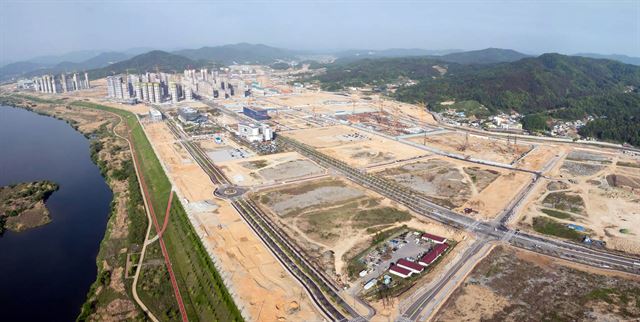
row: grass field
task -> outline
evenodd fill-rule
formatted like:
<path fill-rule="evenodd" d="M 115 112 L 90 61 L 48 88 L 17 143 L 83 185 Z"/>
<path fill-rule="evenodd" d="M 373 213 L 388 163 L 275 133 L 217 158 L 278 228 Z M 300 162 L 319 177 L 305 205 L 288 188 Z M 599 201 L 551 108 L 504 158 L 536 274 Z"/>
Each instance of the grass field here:
<path fill-rule="evenodd" d="M 573 220 L 575 219 L 572 215 L 567 213 L 551 209 L 542 209 L 541 211 L 546 214 L 553 217 L 560 219 L 564 219 Z"/>
<path fill-rule="evenodd" d="M 205 249 L 190 223 L 181 204 L 176 197 L 173 201 L 167 232 L 163 235 L 190 321 L 242 321 L 243 319 Z M 134 115 L 129 112 L 113 108 L 86 102 L 75 102 L 71 105 L 82 107 L 105 110 L 122 116 L 131 132 L 131 138 L 141 168 L 144 172 L 144 179 L 149 190 L 151 201 L 159 222 L 163 222 L 171 185 L 158 160 L 141 126 Z M 168 278 L 163 278 L 163 272 L 152 266 L 144 266 L 141 275 L 143 283 L 148 277 L 162 286 L 156 289 L 150 288 L 152 294 L 143 294 L 145 290 L 141 290 L 141 297 L 150 301 L 145 303 L 160 318 L 173 321 L 175 309 L 168 307 L 166 297 L 173 297 L 173 293 L 170 287 L 166 288 L 169 283 Z"/>
<path fill-rule="evenodd" d="M 575 241 L 580 242 L 585 235 L 581 233 L 569 228 L 563 224 L 556 221 L 552 219 L 544 217 L 534 217 L 533 220 L 533 227 L 535 231 L 544 234 L 551 235 L 572 240 Z"/>

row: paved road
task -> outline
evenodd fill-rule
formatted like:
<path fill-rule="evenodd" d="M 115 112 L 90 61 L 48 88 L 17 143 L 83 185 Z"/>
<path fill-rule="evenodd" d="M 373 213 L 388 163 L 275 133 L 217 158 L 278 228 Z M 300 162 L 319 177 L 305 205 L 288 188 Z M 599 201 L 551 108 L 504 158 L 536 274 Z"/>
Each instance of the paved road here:
<path fill-rule="evenodd" d="M 219 187 L 216 191 L 216 196 L 230 201 L 232 205 L 250 227 L 273 254 L 276 258 L 291 275 L 298 280 L 319 310 L 328 318 L 334 321 L 346 321 L 348 315 L 354 319 L 363 319 L 363 317 L 340 296 L 340 289 L 315 265 L 308 260 L 303 251 L 293 244 L 287 236 L 275 225 L 271 222 L 270 218 L 239 192 L 247 191 L 239 187 L 234 187 L 222 171 L 207 157 L 205 152 L 197 145 L 188 140 L 188 135 L 181 130 L 171 119 L 167 117 L 167 123 L 176 138 L 208 175 L 213 183 Z M 370 310 L 369 318 L 375 314 L 375 310 L 362 301 Z M 224 193 L 231 190 L 233 193 Z"/>
<path fill-rule="evenodd" d="M 514 246 L 588 265 L 640 274 L 640 259 L 595 249 L 572 243 L 520 232 L 510 229 L 505 225 L 510 219 L 514 211 L 533 189 L 542 173 L 538 171 L 522 169 L 517 169 L 510 165 L 472 159 L 463 158 L 466 161 L 530 173 L 535 176 L 532 181 L 517 197 L 497 220 L 493 222 L 483 222 L 461 215 L 446 208 L 434 204 L 414 191 L 384 179 L 363 172 L 350 166 L 345 163 L 327 156 L 310 147 L 283 136 L 283 140 L 299 152 L 322 165 L 337 170 L 351 180 L 365 187 L 378 192 L 404 205 L 421 215 L 448 225 L 473 232 L 479 235 L 482 242 L 477 242 L 453 268 L 441 279 L 433 291 L 422 294 L 418 300 L 410 306 L 411 310 L 404 318 L 417 318 L 424 307 L 451 279 L 472 255 L 472 250 L 477 250 L 488 241 L 503 240 Z M 453 154 L 445 153 L 447 157 L 458 158 L 462 157 Z M 377 132 L 372 134 L 385 136 Z M 390 139 L 398 141 L 395 137 Z M 405 144 L 411 144 L 403 140 Z"/>
<path fill-rule="evenodd" d="M 499 240 L 504 238 L 512 245 L 517 247 L 531 250 L 539 253 L 556 257 L 597 267 L 618 270 L 636 274 L 640 274 L 640 259 L 591 248 L 576 244 L 512 230 L 500 222 L 508 221 L 510 211 L 498 222 L 488 222 L 478 221 L 432 203 L 422 196 L 413 191 L 394 182 L 357 170 L 345 163 L 327 156 L 308 146 L 289 138 L 281 139 L 299 152 L 320 164 L 338 171 L 351 180 L 402 204 L 418 214 L 454 227 L 471 231 L 489 240 Z M 528 187 L 522 195 L 520 201 L 534 188 L 535 180 Z M 512 209 L 518 205 L 519 201 L 513 203 Z M 442 282 L 448 282 L 447 277 Z"/>
<path fill-rule="evenodd" d="M 438 303 L 434 303 L 434 299 L 447 285 L 447 291 L 451 291 L 452 285 L 454 288 L 460 278 L 470 271 L 473 265 L 468 265 L 469 259 L 475 256 L 477 256 L 480 249 L 486 245 L 487 241 L 486 239 L 478 239 L 468 247 L 462 255 L 453 266 L 437 279 L 433 285 L 429 285 L 430 287 L 416 298 L 411 299 L 411 304 L 402 313 L 401 317 L 412 321 L 421 320 L 422 313 L 427 305 L 430 305 L 432 309 L 435 309 Z M 427 316 L 432 312 L 425 312 Z M 466 271 L 462 269 L 466 267 Z M 458 279 L 453 278 L 458 276 Z M 438 299 L 442 300 L 443 298 Z"/>
<path fill-rule="evenodd" d="M 602 267 L 601 262 L 606 261 L 610 262 L 613 269 L 640 274 L 640 266 L 636 264 L 640 259 L 624 255 L 587 247 L 582 245 L 530 234 L 514 232 L 504 225 L 495 223 L 480 221 L 460 214 L 444 207 L 434 204 L 423 196 L 408 188 L 386 179 L 362 172 L 341 161 L 334 159 L 307 146 L 289 138 L 282 138 L 282 140 L 304 155 L 325 166 L 335 169 L 351 180 L 365 187 L 376 191 L 396 201 L 413 210 L 418 214 L 451 226 L 461 229 L 472 230 L 479 234 L 486 235 L 497 240 L 501 239 L 508 232 L 514 233 L 510 243 L 516 246 L 533 250 L 537 249 L 542 253 L 554 254 L 556 252 L 566 252 L 565 257 L 573 258 L 575 255 L 575 260 L 589 265 Z"/>

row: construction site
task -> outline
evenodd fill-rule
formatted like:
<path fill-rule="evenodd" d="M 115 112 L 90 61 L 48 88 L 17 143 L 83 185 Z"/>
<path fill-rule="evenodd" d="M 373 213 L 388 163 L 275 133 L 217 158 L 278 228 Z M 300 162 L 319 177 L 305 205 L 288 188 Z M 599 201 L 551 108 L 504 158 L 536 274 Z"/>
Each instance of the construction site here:
<path fill-rule="evenodd" d="M 105 80 L 92 80 L 90 89 L 57 95 L 67 100 L 82 99 L 135 114 L 203 245 L 220 270 L 227 287 L 248 321 L 391 320 L 405 321 L 518 318 L 537 310 L 532 307 L 507 308 L 522 300 L 510 286 L 532 257 L 536 265 L 552 266 L 552 273 L 534 278 L 541 283 L 547 276 L 573 276 L 562 261 L 571 260 L 570 269 L 593 269 L 593 280 L 604 288 L 608 284 L 599 277 L 603 270 L 639 274 L 634 256 L 640 254 L 637 228 L 640 224 L 640 156 L 610 147 L 603 148 L 515 135 L 469 131 L 440 123 L 423 107 L 356 92 L 335 93 L 291 87 L 281 76 L 266 70 L 260 77 L 269 95 L 157 104 L 124 104 L 105 99 Z M 579 299 L 594 308 L 599 305 L 596 299 Z M 476 300 L 480 310 L 467 309 Z M 536 312 L 541 320 L 552 313 Z M 574 311 L 569 317 L 584 316 Z M 243 128 L 259 132 L 242 133 Z M 525 274 L 539 274 L 530 268 Z"/>
<path fill-rule="evenodd" d="M 640 254 L 640 240 L 634 230 L 640 223 L 640 172 L 636 160 L 619 154 L 605 153 L 601 151 L 578 149 L 566 149 L 564 157 L 542 182 L 526 205 L 519 225 L 524 228 L 545 233 L 551 233 L 580 242 L 595 243 L 602 247 L 634 254 Z M 539 223 L 543 220 L 547 222 L 546 228 Z"/>

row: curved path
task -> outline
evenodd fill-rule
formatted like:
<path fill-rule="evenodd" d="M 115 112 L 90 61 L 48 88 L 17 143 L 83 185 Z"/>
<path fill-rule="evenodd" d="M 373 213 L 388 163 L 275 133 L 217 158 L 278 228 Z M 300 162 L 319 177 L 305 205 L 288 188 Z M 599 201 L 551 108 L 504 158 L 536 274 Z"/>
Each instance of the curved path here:
<path fill-rule="evenodd" d="M 121 115 L 108 111 L 104 111 L 118 117 L 119 121 L 112 129 L 113 133 L 118 137 L 125 140 L 128 144 L 132 156 L 132 160 L 140 188 L 143 193 L 143 198 L 148 220 L 148 226 L 143 246 L 132 286 L 132 292 L 134 299 L 152 321 L 156 322 L 159 321 L 142 301 L 137 292 L 137 285 L 146 251 L 146 247 L 150 244 L 149 237 L 152 224 L 154 225 L 158 234 L 156 237 L 160 240 L 161 249 L 174 291 L 183 322 L 188 322 L 186 310 L 176 280 L 165 244 L 162 238 L 162 234 L 166 228 L 168 216 L 170 209 L 173 194 L 172 190 L 166 212 L 164 227 L 160 229 L 154 209 L 151 204 L 151 201 L 141 168 L 135 152 L 135 148 L 130 138 L 131 134 L 129 127 L 125 124 L 127 131 L 127 138 L 117 133 L 116 127 L 124 122 Z"/>
<path fill-rule="evenodd" d="M 145 207 L 145 213 L 147 217 L 148 224 L 145 236 L 145 241 L 142 248 L 139 261 L 138 262 L 132 285 L 132 293 L 133 297 L 136 302 L 150 319 L 155 322 L 160 322 L 139 297 L 137 290 L 137 285 L 143 262 L 146 251 L 147 241 L 149 238 L 152 226 L 152 221 L 151 216 L 148 210 L 149 208 L 147 200 L 143 198 L 143 200 Z M 116 128 L 123 123 L 123 118 L 118 114 L 106 111 L 106 112 L 116 116 L 119 120 L 119 122 L 113 126 L 112 131 L 115 136 L 124 140 L 127 142 L 131 155 L 135 155 L 134 149 L 132 144 L 128 137 L 125 137 L 117 133 Z M 142 190 L 141 182 L 139 172 L 138 174 L 137 160 L 132 157 L 132 161 L 134 164 L 134 168 L 139 184 L 139 188 Z M 125 123 L 125 128 L 128 129 L 128 127 Z"/>

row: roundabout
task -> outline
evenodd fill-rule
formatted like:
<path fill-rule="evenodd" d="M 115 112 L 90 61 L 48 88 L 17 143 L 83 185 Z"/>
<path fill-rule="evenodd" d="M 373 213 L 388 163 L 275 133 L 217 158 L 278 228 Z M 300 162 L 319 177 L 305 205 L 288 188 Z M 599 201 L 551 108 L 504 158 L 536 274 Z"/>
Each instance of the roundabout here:
<path fill-rule="evenodd" d="M 224 185 L 219 187 L 214 191 L 214 195 L 220 198 L 227 199 L 231 199 L 242 196 L 246 191 L 246 189 L 239 187 L 231 185 Z"/>

